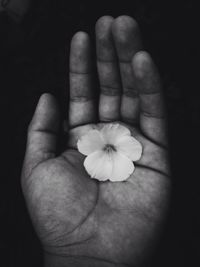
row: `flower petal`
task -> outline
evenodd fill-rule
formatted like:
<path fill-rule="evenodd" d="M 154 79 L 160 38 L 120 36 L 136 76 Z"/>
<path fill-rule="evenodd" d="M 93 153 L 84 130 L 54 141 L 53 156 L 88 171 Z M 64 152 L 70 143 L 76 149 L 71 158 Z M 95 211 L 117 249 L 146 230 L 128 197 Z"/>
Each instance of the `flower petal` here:
<path fill-rule="evenodd" d="M 98 151 L 94 152 L 85 158 L 84 165 L 86 170 L 91 177 L 94 178 L 98 179 L 100 181 L 105 181 L 109 179 L 110 179 L 112 171 L 112 160 L 111 155 L 103 151 Z"/>
<path fill-rule="evenodd" d="M 131 134 L 130 130 L 124 126 L 119 124 L 111 124 L 111 123 L 103 126 L 103 128 L 99 131 L 101 132 L 103 137 L 106 144 L 111 144 L 115 145 L 118 139 L 124 136 L 130 136 Z"/>
<path fill-rule="evenodd" d="M 123 136 L 125 137 L 120 138 L 116 144 L 115 145 L 116 149 L 121 153 L 126 156 L 133 161 L 136 161 L 140 159 L 142 154 L 142 147 L 141 143 L 134 138 L 135 137 L 129 136 Z"/>
<path fill-rule="evenodd" d="M 118 182 L 127 180 L 132 173 L 133 173 L 134 169 L 134 165 L 132 161 L 127 157 L 118 152 L 114 153 L 113 154 L 113 164 L 112 173 L 109 179 L 113 182 Z"/>
<path fill-rule="evenodd" d="M 85 155 L 88 155 L 96 151 L 103 149 L 104 145 L 105 145 L 103 141 L 102 135 L 99 130 L 93 129 L 92 129 L 85 135 L 80 138 L 77 143 L 77 147 L 79 152 Z"/>

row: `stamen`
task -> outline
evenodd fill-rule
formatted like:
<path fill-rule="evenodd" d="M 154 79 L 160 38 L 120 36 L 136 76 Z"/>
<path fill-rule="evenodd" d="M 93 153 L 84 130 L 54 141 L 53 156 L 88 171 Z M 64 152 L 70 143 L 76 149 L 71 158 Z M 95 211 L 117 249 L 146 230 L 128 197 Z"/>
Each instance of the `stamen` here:
<path fill-rule="evenodd" d="M 111 144 L 106 144 L 104 148 L 103 147 L 103 151 L 107 152 L 108 153 L 116 152 L 117 151 L 115 146 Z"/>

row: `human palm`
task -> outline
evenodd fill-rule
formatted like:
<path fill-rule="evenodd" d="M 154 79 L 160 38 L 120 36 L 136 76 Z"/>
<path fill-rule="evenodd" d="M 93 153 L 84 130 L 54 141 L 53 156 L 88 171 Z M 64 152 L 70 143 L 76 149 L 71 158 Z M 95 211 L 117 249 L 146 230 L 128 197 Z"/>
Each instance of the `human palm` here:
<path fill-rule="evenodd" d="M 56 143 L 59 126 L 59 112 L 55 98 L 48 94 L 42 95 L 29 129 L 27 149 L 22 176 L 22 185 L 28 208 L 36 231 L 47 254 L 55 255 L 68 259 L 80 259 L 83 264 L 76 266 L 90 266 L 88 263 L 84 265 L 85 259 L 93 266 L 100 266 L 142 264 L 156 243 L 167 212 L 170 188 L 169 170 L 166 135 L 165 114 L 162 99 L 161 87 L 157 71 L 149 55 L 141 50 L 141 42 L 138 28 L 134 20 L 126 16 L 122 16 L 115 19 L 107 16 L 99 19 L 96 26 L 96 37 L 97 63 L 100 88 L 98 100 L 92 82 L 92 66 L 90 56 L 90 43 L 88 35 L 80 31 L 74 36 L 71 43 L 70 62 L 70 94 L 66 148 L 60 155 L 56 155 Z M 100 182 L 90 178 L 83 166 L 84 157 L 77 149 L 76 145 L 79 138 L 91 129 L 97 128 L 103 124 L 117 122 L 129 128 L 133 136 L 142 143 L 143 151 L 141 159 L 135 163 L 135 170 L 126 182 Z"/>

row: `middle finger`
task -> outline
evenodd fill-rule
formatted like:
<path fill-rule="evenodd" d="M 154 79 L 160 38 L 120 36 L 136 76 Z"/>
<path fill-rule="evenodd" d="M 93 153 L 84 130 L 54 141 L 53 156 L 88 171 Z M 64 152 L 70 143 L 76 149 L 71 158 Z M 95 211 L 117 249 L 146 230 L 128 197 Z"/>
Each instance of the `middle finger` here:
<path fill-rule="evenodd" d="M 120 74 L 117 59 L 116 53 L 112 37 L 111 27 L 114 19 L 109 16 L 104 16 L 99 19 L 96 24 L 96 37 L 97 59 L 97 63 L 99 79 L 101 90 L 99 102 L 99 117 L 100 121 L 104 121 L 106 122 L 119 120 L 120 118 L 121 91 L 121 85 Z"/>
<path fill-rule="evenodd" d="M 128 16 L 121 16 L 116 18 L 112 26 L 112 31 L 114 39 L 118 57 L 120 67 L 121 77 L 123 89 L 123 94 L 121 102 L 121 116 L 123 121 L 129 123 L 134 123 L 138 121 L 139 113 L 139 100 L 138 93 L 136 89 L 132 66 L 131 62 L 133 57 L 142 47 L 141 42 L 139 29 L 137 24 L 135 20 Z"/>

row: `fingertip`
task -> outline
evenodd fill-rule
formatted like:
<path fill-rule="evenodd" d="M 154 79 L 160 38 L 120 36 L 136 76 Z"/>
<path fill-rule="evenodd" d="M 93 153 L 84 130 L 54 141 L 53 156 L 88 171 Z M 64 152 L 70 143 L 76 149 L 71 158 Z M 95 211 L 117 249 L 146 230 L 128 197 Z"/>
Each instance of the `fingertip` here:
<path fill-rule="evenodd" d="M 76 73 L 86 73 L 90 71 L 91 67 L 90 53 L 91 48 L 90 47 L 90 40 L 89 36 L 86 32 L 80 31 L 73 36 L 71 41 L 70 56 L 70 71 Z"/>
<path fill-rule="evenodd" d="M 136 53 L 132 60 L 132 64 L 135 75 L 139 78 L 142 78 L 145 74 L 151 68 L 153 64 L 151 57 L 148 52 L 144 51 L 140 51 Z"/>
<path fill-rule="evenodd" d="M 43 102 L 50 101 L 56 101 L 55 97 L 50 93 L 43 93 L 40 97 L 39 101 Z"/>
<path fill-rule="evenodd" d="M 110 16 L 104 16 L 99 18 L 96 24 L 96 49 L 97 59 L 102 62 L 103 61 L 111 61 L 116 59 L 116 55 L 113 41 L 112 34 L 112 29 L 111 31 L 113 20 L 114 22 L 114 18 Z"/>
<path fill-rule="evenodd" d="M 71 43 L 71 47 L 75 47 L 75 49 L 77 49 L 81 48 L 85 46 L 85 44 L 89 42 L 89 36 L 86 32 L 82 31 L 78 31 L 77 34 L 76 32 L 72 38 Z"/>
<path fill-rule="evenodd" d="M 95 27 L 96 32 L 99 36 L 100 38 L 101 36 L 104 32 L 106 30 L 110 27 L 114 20 L 114 18 L 112 16 L 107 15 L 100 17 L 97 21 Z"/>
<path fill-rule="evenodd" d="M 37 109 L 44 110 L 46 110 L 50 108 L 51 111 L 53 107 L 53 111 L 55 106 L 57 108 L 58 106 L 56 98 L 51 94 L 49 93 L 43 93 L 39 99 L 37 107 Z"/>
<path fill-rule="evenodd" d="M 100 18 L 99 18 L 97 22 L 96 21 L 95 29 L 96 35 L 97 47 L 101 46 L 102 45 L 107 46 L 108 42 L 110 42 L 111 38 L 111 30 L 112 24 L 114 20 L 114 18 L 110 16 L 104 16 Z"/>
<path fill-rule="evenodd" d="M 142 44 L 142 42 L 139 28 L 138 24 L 133 18 L 126 15 L 123 15 L 118 17 L 113 21 L 112 26 L 112 33 L 115 44 L 119 59 L 122 62 L 130 62 L 133 56 L 137 51 L 141 50 Z"/>
<path fill-rule="evenodd" d="M 134 75 L 138 82 L 142 84 L 139 89 L 143 91 L 141 92 L 151 93 L 159 91 L 161 86 L 160 77 L 157 69 L 149 53 L 145 51 L 138 51 L 134 56 L 132 60 L 132 64 Z"/>
<path fill-rule="evenodd" d="M 59 116 L 60 116 L 58 104 L 56 99 L 52 94 L 48 93 L 43 93 L 45 94 L 42 94 L 39 100 L 32 120 L 29 126 L 29 130 L 47 129 L 45 128 L 51 126 L 52 128 L 52 129 L 58 125 L 59 123 Z"/>
<path fill-rule="evenodd" d="M 113 24 L 113 28 L 116 27 L 120 29 L 123 29 L 127 27 L 132 28 L 132 27 L 134 28 L 138 28 L 138 24 L 136 20 L 131 17 L 127 15 L 121 15 L 117 17 L 117 19 L 116 17 L 114 22 Z"/>
<path fill-rule="evenodd" d="M 126 15 L 122 15 L 118 17 L 114 20 L 114 21 L 112 25 L 112 29 L 113 35 L 117 37 L 121 42 L 126 41 L 128 33 L 129 35 L 131 31 L 132 32 L 138 32 L 139 28 L 138 23 L 131 17 Z"/>

